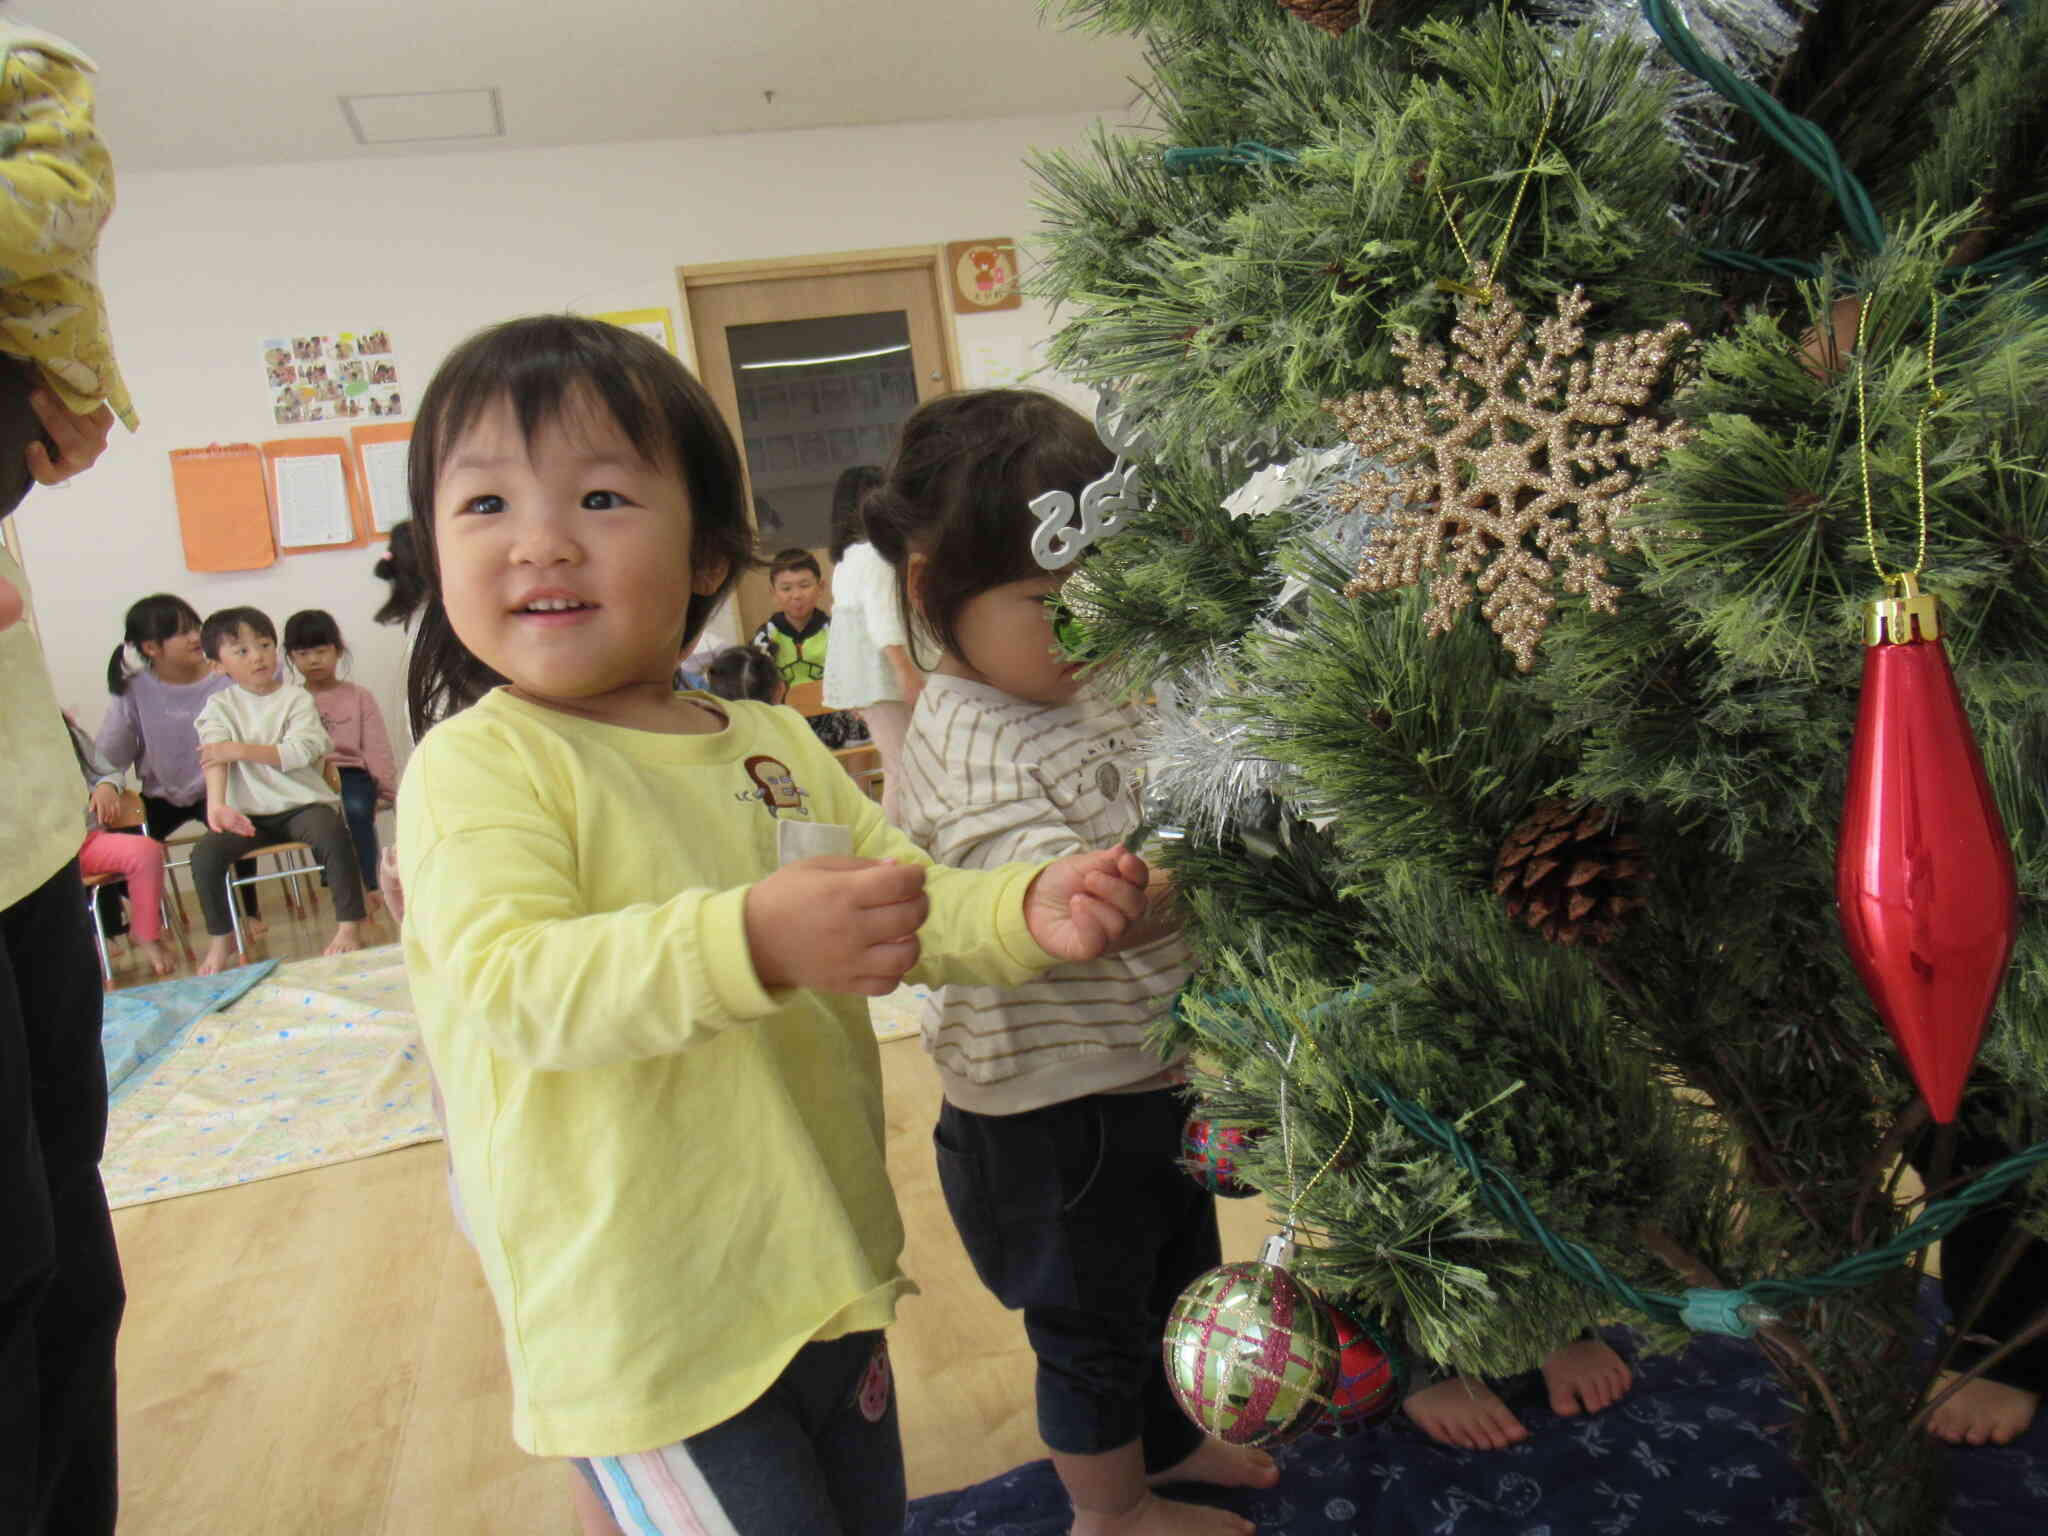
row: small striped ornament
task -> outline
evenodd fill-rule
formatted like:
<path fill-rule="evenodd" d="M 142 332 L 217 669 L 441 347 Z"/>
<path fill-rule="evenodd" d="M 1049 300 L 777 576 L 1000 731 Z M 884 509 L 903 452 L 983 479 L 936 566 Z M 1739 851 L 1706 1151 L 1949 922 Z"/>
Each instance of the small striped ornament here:
<path fill-rule="evenodd" d="M 1258 1133 L 1231 1126 L 1219 1126 L 1199 1115 L 1189 1117 L 1183 1131 L 1180 1163 L 1183 1169 L 1200 1186 L 1221 1197 L 1235 1199 L 1252 1197 L 1260 1192 L 1239 1179 L 1240 1160 L 1256 1140 Z"/>
<path fill-rule="evenodd" d="M 1400 1395 L 1399 1376 L 1394 1362 L 1375 1335 L 1338 1306 L 1326 1303 L 1332 1318 L 1340 1362 L 1329 1411 L 1320 1427 L 1332 1434 L 1343 1434 L 1362 1429 L 1379 1421 L 1397 1405 Z"/>
<path fill-rule="evenodd" d="M 1339 1353 L 1332 1316 L 1319 1299 L 1274 1258 L 1291 1258 L 1293 1244 L 1274 1237 L 1260 1260 L 1225 1265 L 1203 1274 L 1182 1292 L 1168 1316 L 1163 1347 L 1169 1384 L 1181 1408 L 1198 1427 L 1227 1443 L 1251 1446 L 1281 1442 L 1312 1428 L 1324 1413 L 1338 1379 Z"/>

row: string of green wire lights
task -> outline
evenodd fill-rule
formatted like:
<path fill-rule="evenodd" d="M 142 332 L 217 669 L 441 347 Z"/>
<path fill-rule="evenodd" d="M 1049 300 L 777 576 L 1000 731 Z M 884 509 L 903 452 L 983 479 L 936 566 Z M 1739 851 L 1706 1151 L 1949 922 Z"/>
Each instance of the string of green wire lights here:
<path fill-rule="evenodd" d="M 1708 53 L 1666 0 L 1640 0 L 1643 16 L 1673 59 L 1729 102 L 1753 116 L 1765 133 L 1822 183 L 1842 211 L 1849 240 L 1873 255 L 1886 247 L 1885 231 L 1867 187 L 1849 170 L 1828 135 L 1813 122 L 1797 115 Z M 1228 168 L 1300 163 L 1298 153 L 1244 139 L 1233 145 L 1171 148 L 1162 151 L 1165 168 L 1175 175 Z M 1712 248 L 1700 252 L 1704 260 L 1733 269 L 1792 279 L 1818 278 L 1822 271 L 1820 263 L 1792 258 L 1760 256 L 1734 249 Z M 1954 270 L 1959 275 L 1993 277 L 2048 257 L 2048 230 Z"/>
<path fill-rule="evenodd" d="M 2040 1142 L 1988 1168 L 1957 1193 L 1928 1203 L 1919 1216 L 1887 1243 L 1845 1259 L 1812 1277 L 1764 1278 L 1735 1289 L 1691 1288 L 1679 1294 L 1642 1290 L 1610 1271 L 1592 1251 L 1553 1232 L 1540 1219 L 1503 1168 L 1481 1157 L 1450 1124 L 1375 1079 L 1364 1078 L 1360 1085 L 1417 1138 L 1454 1158 L 1498 1216 L 1534 1244 L 1566 1275 L 1639 1313 L 1695 1331 L 1749 1338 L 1759 1327 L 1777 1321 L 1784 1307 L 1861 1287 L 1905 1262 L 1914 1252 L 1942 1238 L 1976 1207 L 1996 1198 L 2048 1161 L 2048 1141 Z M 1322 1018 L 1346 1001 L 1369 994 L 1370 988 L 1360 985 L 1309 1010 L 1309 1020 Z M 1236 990 L 1195 996 L 1220 1009 L 1239 1007 L 1255 1000 Z M 1285 1027 L 1273 1011 L 1260 1002 L 1258 1008 L 1269 1024 Z M 1235 1042 L 1250 1047 L 1251 1041 L 1240 1034 Z"/>

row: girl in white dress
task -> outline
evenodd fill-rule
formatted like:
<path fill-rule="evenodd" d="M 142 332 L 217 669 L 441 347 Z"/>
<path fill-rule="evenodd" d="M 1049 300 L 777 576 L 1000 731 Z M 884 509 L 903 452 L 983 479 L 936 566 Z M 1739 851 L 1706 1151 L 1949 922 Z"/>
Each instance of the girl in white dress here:
<path fill-rule="evenodd" d="M 884 778 L 883 814 L 893 823 L 897 820 L 899 767 L 910 715 L 924 681 L 909 653 L 894 572 L 866 540 L 860 517 L 860 501 L 883 477 L 875 466 L 856 466 L 841 473 L 834 492 L 832 562 L 832 642 L 825 661 L 824 702 L 829 708 L 851 710 L 860 716 L 881 756 Z"/>

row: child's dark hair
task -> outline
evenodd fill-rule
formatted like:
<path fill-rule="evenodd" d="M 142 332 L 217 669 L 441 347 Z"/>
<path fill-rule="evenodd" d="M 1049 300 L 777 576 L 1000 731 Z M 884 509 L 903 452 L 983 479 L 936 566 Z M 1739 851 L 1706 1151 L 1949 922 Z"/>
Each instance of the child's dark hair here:
<path fill-rule="evenodd" d="M 856 465 L 844 470 L 835 482 L 832 507 L 830 556 L 835 564 L 842 560 L 847 548 L 865 539 L 862 504 L 867 495 L 884 480 L 883 471 L 876 465 Z"/>
<path fill-rule="evenodd" d="M 373 575 L 389 584 L 389 595 L 373 616 L 376 623 L 405 625 L 423 607 L 429 594 L 421 567 L 413 521 L 409 518 L 397 522 L 388 533 L 387 553 L 373 566 Z"/>
<path fill-rule="evenodd" d="M 201 629 L 201 648 L 208 660 L 217 660 L 220 646 L 246 628 L 260 638 L 276 642 L 277 632 L 272 620 L 262 610 L 246 605 L 218 610 L 206 617 Z"/>
<path fill-rule="evenodd" d="M 188 630 L 201 627 L 201 617 L 191 605 L 175 595 L 161 593 L 148 596 L 131 605 L 124 616 L 124 641 L 113 649 L 108 666 L 107 681 L 109 692 L 117 696 L 125 693 L 132 674 L 126 663 L 126 650 L 132 646 L 140 655 L 145 644 L 161 644 Z"/>
<path fill-rule="evenodd" d="M 1045 574 L 1031 551 L 1036 518 L 1027 504 L 1046 491 L 1064 491 L 1074 496 L 1113 467 L 1114 457 L 1087 419 L 1051 395 L 1029 390 L 992 389 L 942 396 L 923 405 L 905 422 L 886 479 L 862 504 L 868 541 L 895 568 L 909 633 L 925 632 L 949 653 L 962 654 L 958 618 L 967 601 L 993 588 Z M 907 586 L 911 554 L 927 558 L 914 602 Z"/>
<path fill-rule="evenodd" d="M 288 653 L 332 645 L 339 653 L 347 651 L 336 622 L 329 611 L 318 609 L 309 609 L 296 612 L 287 619 L 283 631 L 282 648 Z"/>
<path fill-rule="evenodd" d="M 772 559 L 768 568 L 771 583 L 782 575 L 796 571 L 807 571 L 822 582 L 822 570 L 816 558 L 807 550 L 796 546 L 780 550 Z"/>
<path fill-rule="evenodd" d="M 27 447 L 39 441 L 54 460 L 58 451 L 31 405 L 32 392 L 43 385 L 41 370 L 26 358 L 0 354 L 0 518 L 10 513 L 21 503 L 35 482 L 27 460 Z"/>
<path fill-rule="evenodd" d="M 391 549 L 393 596 L 383 612 L 390 612 L 410 588 L 420 617 L 407 678 L 408 713 L 415 735 L 504 681 L 465 648 L 449 623 L 443 601 L 434 528 L 434 493 L 444 461 L 460 439 L 495 402 L 507 401 L 524 440 L 589 398 L 649 462 L 674 466 L 685 485 L 693 530 L 692 564 L 700 571 L 722 561 L 725 577 L 714 592 L 689 597 L 679 649 L 686 651 L 751 560 L 751 534 L 738 450 L 709 393 L 670 352 L 644 336 L 601 321 L 568 315 L 543 315 L 508 321 L 472 335 L 444 360 L 423 395 L 413 427 L 408 480 L 412 530 L 401 546 L 395 528 Z"/>
<path fill-rule="evenodd" d="M 750 699 L 765 703 L 775 703 L 783 680 L 781 672 L 766 653 L 750 646 L 733 646 L 720 651 L 711 660 L 706 670 L 707 690 L 718 697 L 731 700 Z"/>

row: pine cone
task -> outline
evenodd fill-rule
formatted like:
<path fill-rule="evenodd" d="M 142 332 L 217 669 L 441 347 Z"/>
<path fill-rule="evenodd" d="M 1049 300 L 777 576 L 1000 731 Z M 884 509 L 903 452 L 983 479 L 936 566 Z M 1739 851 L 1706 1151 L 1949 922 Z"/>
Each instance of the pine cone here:
<path fill-rule="evenodd" d="M 1426 0 L 1276 0 L 1277 4 L 1300 19 L 1318 27 L 1335 37 L 1340 37 L 1362 21 L 1377 23 L 1385 31 L 1403 25 L 1428 8 Z"/>
<path fill-rule="evenodd" d="M 1279 4 L 1298 18 L 1324 30 L 1333 36 L 1340 36 L 1357 24 L 1360 18 L 1360 0 L 1275 0 Z"/>
<path fill-rule="evenodd" d="M 1654 878 L 1639 839 L 1617 829 L 1615 815 L 1601 806 L 1545 800 L 1510 833 L 1496 861 L 1493 889 L 1505 900 L 1509 912 L 1551 941 L 1569 946 L 1607 944 L 1620 934 L 1630 913 L 1648 903 L 1640 887 Z"/>

